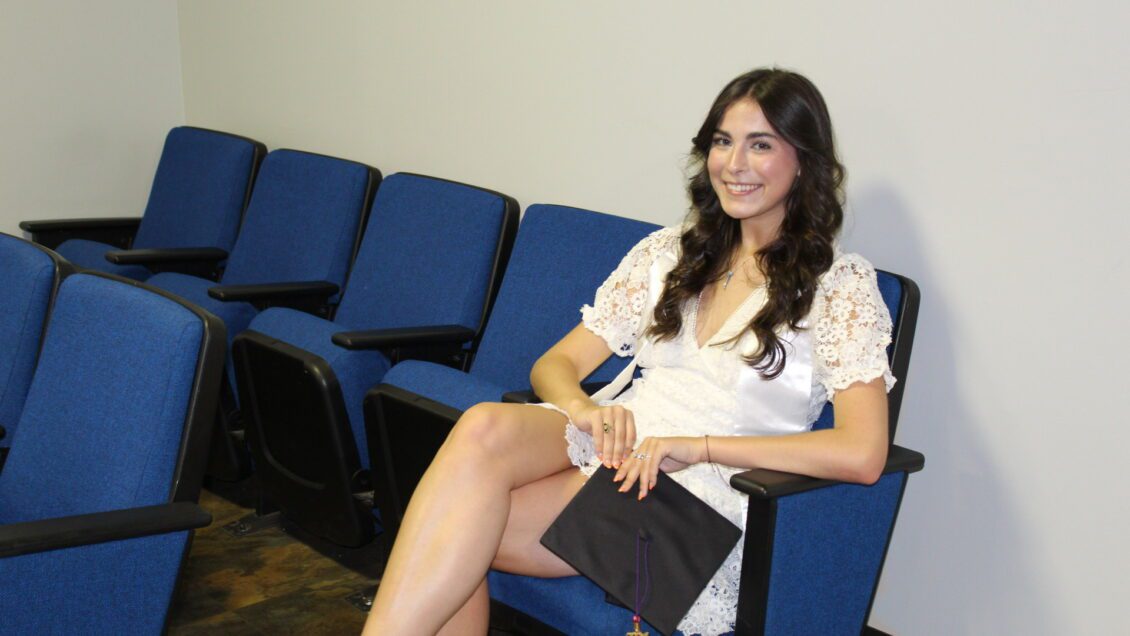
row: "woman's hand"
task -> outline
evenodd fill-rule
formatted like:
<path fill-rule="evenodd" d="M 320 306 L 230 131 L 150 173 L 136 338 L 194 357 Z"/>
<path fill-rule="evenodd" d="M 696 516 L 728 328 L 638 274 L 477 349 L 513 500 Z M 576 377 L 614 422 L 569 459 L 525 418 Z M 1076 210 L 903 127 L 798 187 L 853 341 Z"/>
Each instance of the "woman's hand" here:
<path fill-rule="evenodd" d="M 613 481 L 624 481 L 618 491 L 627 493 L 638 478 L 639 484 L 639 494 L 638 499 L 642 500 L 656 484 L 659 471 L 668 472 L 675 472 L 706 459 L 705 448 L 706 439 L 702 437 L 648 437 L 630 454 L 630 458 L 620 466 Z"/>
<path fill-rule="evenodd" d="M 635 444 L 636 432 L 633 413 L 619 405 L 599 406 L 587 400 L 576 400 L 568 410 L 571 420 L 580 429 L 591 434 L 598 457 L 607 468 L 620 468 Z"/>

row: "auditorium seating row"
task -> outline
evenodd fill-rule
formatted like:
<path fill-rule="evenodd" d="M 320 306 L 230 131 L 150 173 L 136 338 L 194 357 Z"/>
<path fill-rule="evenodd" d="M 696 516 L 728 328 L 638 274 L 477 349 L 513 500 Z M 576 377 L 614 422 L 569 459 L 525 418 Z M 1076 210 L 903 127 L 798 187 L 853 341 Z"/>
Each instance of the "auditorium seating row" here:
<path fill-rule="evenodd" d="M 428 176 L 404 173 L 387 176 L 361 163 L 293 150 L 271 151 L 252 139 L 183 126 L 168 133 L 144 216 L 139 219 L 28 221 L 20 225 L 34 240 L 64 256 L 51 258 L 55 284 L 71 270 L 108 272 L 119 278 L 88 274 L 68 277 L 146 292 L 182 304 L 210 320 L 209 334 L 230 352 L 213 354 L 216 380 L 199 399 L 217 420 L 210 444 L 186 460 L 207 462 L 212 477 L 234 479 L 254 470 L 261 493 L 260 514 L 279 512 L 311 533 L 344 546 L 363 546 L 380 530 L 393 535 L 417 481 L 460 413 L 477 401 L 530 400 L 528 373 L 535 359 L 580 320 L 578 310 L 633 244 L 658 226 L 615 216 L 556 205 L 530 205 L 519 222 L 519 203 L 504 194 Z M 922 468 L 922 455 L 893 445 L 886 473 L 875 486 L 864 487 L 756 470 L 735 476 L 733 486 L 751 495 L 738 633 L 825 631 L 865 625 L 908 473 Z M 492 572 L 491 592 L 514 630 L 525 631 L 529 615 L 565 633 L 590 633 L 625 624 L 631 614 L 582 577 L 545 581 Z M 897 326 L 890 359 L 899 383 L 889 398 L 893 440 L 917 315 L 918 290 L 911 280 L 881 271 L 879 285 Z M 628 360 L 614 356 L 585 381 L 606 383 Z M 0 403 L 0 424 L 25 425 L 20 406 Z M 36 345 L 23 344 L 15 364 L 26 372 L 34 367 Z M 49 292 L 38 292 L 35 314 L 46 316 Z M 24 438 L 9 432 L 14 463 Z M 27 392 L 11 379 L 0 397 Z M 107 357 L 106 366 L 131 353 L 122 349 Z M 12 331 L 40 334 L 30 322 Z M 831 426 L 830 406 L 816 426 Z M 124 315 L 146 310 L 118 307 Z M 7 472 L 0 472 L 0 499 Z"/>

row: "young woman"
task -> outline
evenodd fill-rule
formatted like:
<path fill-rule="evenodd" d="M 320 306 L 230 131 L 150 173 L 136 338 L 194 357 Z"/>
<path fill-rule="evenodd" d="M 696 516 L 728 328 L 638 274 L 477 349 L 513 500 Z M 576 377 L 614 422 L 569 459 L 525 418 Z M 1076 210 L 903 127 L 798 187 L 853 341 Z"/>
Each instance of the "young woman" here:
<path fill-rule="evenodd" d="M 694 141 L 695 173 L 689 181 L 691 208 L 686 227 L 658 230 L 634 247 L 596 293 L 594 305 L 583 308 L 583 321 L 535 363 L 530 380 L 543 405 L 480 404 L 468 410 L 456 425 L 418 487 L 409 505 L 366 626 L 366 634 L 486 634 L 489 603 L 485 577 L 489 568 L 533 576 L 560 577 L 576 572 L 538 543 L 541 535 L 601 462 L 616 469 L 625 496 L 646 497 L 663 470 L 742 528 L 746 498 L 729 487 L 728 478 L 738 470 L 760 467 L 860 483 L 873 483 L 881 473 L 888 447 L 886 393 L 893 383 L 885 353 L 892 327 L 870 264 L 859 256 L 837 253 L 834 241 L 842 223 L 841 190 L 843 170 L 836 157 L 828 112 L 819 91 L 800 74 L 761 68 L 732 80 L 716 99 Z M 732 630 L 741 559 L 740 542 L 679 626 L 684 633 L 716 634 Z M 579 382 L 611 355 L 633 355 L 643 373 L 622 395 L 596 403 L 580 389 Z M 829 430 L 809 431 L 826 401 L 834 401 L 835 425 Z"/>

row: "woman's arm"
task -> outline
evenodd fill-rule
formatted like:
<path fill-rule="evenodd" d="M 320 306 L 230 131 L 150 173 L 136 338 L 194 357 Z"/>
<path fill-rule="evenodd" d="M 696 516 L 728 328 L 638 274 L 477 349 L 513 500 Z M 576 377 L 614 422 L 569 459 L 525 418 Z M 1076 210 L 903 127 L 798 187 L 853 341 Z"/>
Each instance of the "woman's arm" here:
<path fill-rule="evenodd" d="M 835 423 L 832 429 L 778 436 L 698 437 L 666 437 L 646 438 L 633 455 L 645 457 L 626 462 L 620 469 L 615 479 L 625 481 L 620 490 L 626 493 L 639 478 L 640 499 L 654 486 L 659 469 L 667 471 L 679 468 L 681 464 L 692 464 L 707 461 L 739 468 L 763 468 L 855 483 L 870 484 L 878 480 L 885 465 L 888 445 L 887 399 L 884 379 L 880 377 L 868 382 L 857 382 L 835 394 Z"/>
<path fill-rule="evenodd" d="M 580 386 L 580 382 L 613 354 L 604 340 L 587 329 L 583 324 L 579 324 L 537 360 L 531 371 L 531 385 L 540 398 L 563 409 L 578 428 L 592 435 L 597 453 L 606 466 L 618 468 L 631 450 L 636 440 L 634 420 L 631 412 L 618 405 L 602 407 L 593 402 Z"/>

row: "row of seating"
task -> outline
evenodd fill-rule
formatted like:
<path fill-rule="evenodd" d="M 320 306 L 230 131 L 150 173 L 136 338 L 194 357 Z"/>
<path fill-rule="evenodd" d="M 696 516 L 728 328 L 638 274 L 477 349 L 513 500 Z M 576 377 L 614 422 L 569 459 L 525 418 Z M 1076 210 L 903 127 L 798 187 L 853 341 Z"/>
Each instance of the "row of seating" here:
<path fill-rule="evenodd" d="M 268 153 L 256 178 L 249 168 L 247 209 L 230 255 L 219 248 L 180 244 L 174 248 L 101 251 L 104 260 L 135 267 L 144 262 L 149 273 L 148 283 L 178 294 L 223 317 L 234 340 L 228 379 L 237 390 L 266 512 L 276 507 L 305 529 L 343 545 L 360 545 L 372 539 L 373 514 L 361 493 L 372 491 L 385 532 L 394 533 L 416 482 L 462 410 L 479 401 L 500 400 L 511 390 L 528 388 L 528 371 L 535 358 L 578 321 L 577 309 L 634 243 L 657 227 L 650 224 L 562 206 L 530 205 L 519 226 L 517 203 L 510 196 L 420 175 L 391 175 L 371 194 L 381 177 L 371 167 L 297 151 Z M 561 609 L 597 593 L 584 581 L 543 581 L 492 574 L 492 595 L 571 633 L 591 629 L 592 611 Z M 881 273 L 881 287 L 899 327 L 891 364 L 902 381 L 891 398 L 893 436 L 917 310 L 917 290 L 908 279 Z M 878 505 L 889 524 L 871 559 L 863 566 L 875 582 L 907 472 L 921 466 L 921 455 L 895 447 L 885 489 L 864 489 L 874 502 L 855 506 L 862 522 Z M 750 472 L 734 486 L 772 496 L 765 519 L 780 519 L 773 486 L 784 478 Z M 343 266 L 323 278 L 289 267 L 292 260 L 319 261 L 330 255 Z M 212 458 L 235 453 L 229 422 L 223 421 Z M 614 357 L 588 379 L 605 382 L 615 375 L 626 361 Z M 335 218 L 323 221 L 335 231 L 325 233 L 311 211 L 342 210 Z M 848 621 L 866 619 L 870 596 L 856 603 Z M 32 222 L 24 227 L 48 243 L 46 231 Z M 182 270 L 188 264 L 196 273 L 219 275 L 219 284 Z M 609 606 L 608 621 L 621 619 L 625 610 Z M 153 188 L 167 175 L 163 156 Z M 785 494 L 829 483 L 785 487 Z M 213 258 L 202 273 L 200 250 Z M 263 148 L 250 143 L 251 164 Z M 769 594 L 750 601 L 765 608 Z M 536 600 L 539 589 L 552 603 Z M 770 547 L 776 534 L 766 527 Z M 830 425 L 830 408 L 820 425 Z M 196 138 L 209 132 L 189 129 Z"/>
<path fill-rule="evenodd" d="M 4 290 L 5 311 L 0 315 L 0 422 L 6 426 L 7 458 L 0 473 L 0 631 L 6 633 L 161 633 L 193 529 L 209 525 L 212 516 L 197 506 L 225 350 L 224 326 L 216 317 L 175 296 L 137 282 L 96 273 L 79 273 L 52 251 L 0 233 L 0 289 Z"/>

